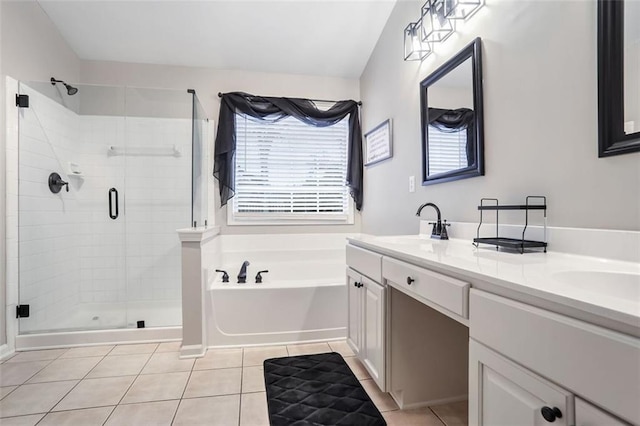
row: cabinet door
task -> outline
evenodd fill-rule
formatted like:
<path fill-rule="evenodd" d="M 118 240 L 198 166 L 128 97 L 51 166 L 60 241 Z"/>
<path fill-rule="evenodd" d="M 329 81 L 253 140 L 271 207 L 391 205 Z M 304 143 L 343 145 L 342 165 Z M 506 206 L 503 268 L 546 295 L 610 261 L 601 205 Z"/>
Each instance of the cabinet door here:
<path fill-rule="evenodd" d="M 573 396 L 565 390 L 556 386 L 527 370 L 511 362 L 494 352 L 470 339 L 470 380 L 470 406 L 469 419 L 471 425 L 502 426 L 542 426 L 551 423 L 558 426 L 573 424 Z M 542 413 L 546 411 L 547 419 Z"/>
<path fill-rule="evenodd" d="M 364 290 L 363 299 L 363 312 L 364 328 L 363 354 L 362 358 L 365 366 L 371 376 L 382 391 L 385 391 L 385 326 L 386 322 L 385 309 L 385 290 L 383 286 L 363 277 L 362 281 L 365 286 L 360 290 Z"/>
<path fill-rule="evenodd" d="M 349 268 L 347 268 L 347 272 L 348 304 L 348 314 L 347 341 L 356 355 L 359 355 L 361 351 L 362 339 L 362 288 L 359 287 L 362 281 L 360 274 Z"/>
<path fill-rule="evenodd" d="M 607 413 L 579 398 L 576 398 L 575 403 L 576 426 L 624 426 L 628 424 L 613 417 Z"/>

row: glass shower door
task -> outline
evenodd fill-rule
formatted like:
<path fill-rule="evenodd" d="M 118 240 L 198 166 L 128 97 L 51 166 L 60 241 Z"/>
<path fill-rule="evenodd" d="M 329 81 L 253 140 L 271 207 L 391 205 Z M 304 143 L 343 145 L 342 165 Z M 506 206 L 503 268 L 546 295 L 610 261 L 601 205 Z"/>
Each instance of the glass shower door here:
<path fill-rule="evenodd" d="M 105 87 L 79 86 L 77 93 L 70 95 L 64 87 L 46 82 L 20 83 L 20 93 L 29 96 L 29 108 L 19 108 L 18 177 L 18 237 L 19 299 L 21 305 L 29 305 L 29 317 L 20 319 L 20 334 L 52 331 L 120 328 L 126 326 L 125 223 L 120 218 L 121 201 L 117 189 L 125 184 L 123 159 L 112 155 L 111 147 L 124 144 L 124 117 L 117 112 L 122 110 L 124 95 L 122 89 Z"/>
<path fill-rule="evenodd" d="M 128 294 L 127 315 L 129 327 L 142 326 L 146 327 L 179 326 L 182 322 L 181 297 L 181 252 L 176 230 L 189 226 L 191 213 L 191 139 L 192 125 L 191 96 L 184 90 L 126 88 L 126 109 L 125 132 L 127 151 L 125 158 L 125 176 L 126 221 L 127 289 Z"/>

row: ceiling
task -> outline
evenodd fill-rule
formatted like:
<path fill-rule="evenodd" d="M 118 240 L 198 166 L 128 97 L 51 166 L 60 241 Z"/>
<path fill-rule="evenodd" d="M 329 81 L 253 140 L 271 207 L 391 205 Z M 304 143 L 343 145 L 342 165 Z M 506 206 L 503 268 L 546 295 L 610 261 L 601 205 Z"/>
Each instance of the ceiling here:
<path fill-rule="evenodd" d="M 88 0 L 78 1 L 38 0 L 41 6 L 73 49 L 81 59 L 207 67 L 226 69 L 359 78 L 397 0 L 246 0 L 174 1 L 160 0 L 110 1 Z M 399 56 L 402 47 L 399 34 Z"/>

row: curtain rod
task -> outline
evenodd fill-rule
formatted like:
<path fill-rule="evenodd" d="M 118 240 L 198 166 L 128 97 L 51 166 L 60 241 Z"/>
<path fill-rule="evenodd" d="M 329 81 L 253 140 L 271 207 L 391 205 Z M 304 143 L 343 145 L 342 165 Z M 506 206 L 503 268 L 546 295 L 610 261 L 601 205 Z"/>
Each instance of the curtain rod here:
<path fill-rule="evenodd" d="M 328 100 L 310 99 L 308 99 L 314 102 L 320 102 L 335 103 L 339 101 Z M 219 91 L 218 96 L 220 99 L 223 95 L 223 93 Z M 356 101 L 357 105 L 362 106 L 362 102 L 360 101 Z M 258 97 L 260 96 L 255 96 Z"/>

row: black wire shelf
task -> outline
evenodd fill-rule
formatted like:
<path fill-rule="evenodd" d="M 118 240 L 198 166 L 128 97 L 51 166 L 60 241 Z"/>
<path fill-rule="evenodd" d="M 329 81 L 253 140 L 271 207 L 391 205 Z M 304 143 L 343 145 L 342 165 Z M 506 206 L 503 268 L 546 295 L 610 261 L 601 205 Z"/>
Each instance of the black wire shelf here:
<path fill-rule="evenodd" d="M 492 198 L 482 198 L 481 203 L 478 207 L 480 214 L 480 222 L 477 229 L 477 236 L 473 239 L 473 244 L 477 247 L 481 244 L 486 244 L 495 246 L 497 251 L 501 247 L 519 251 L 522 255 L 526 249 L 537 249 L 542 248 L 545 254 L 547 250 L 546 231 L 547 224 L 546 209 L 547 211 L 546 197 L 542 196 L 526 196 L 526 204 L 520 205 L 500 205 L 498 199 Z M 522 238 L 508 238 L 499 236 L 499 216 L 498 212 L 502 210 L 521 210 L 525 211 L 525 222 L 522 234 Z M 529 222 L 529 210 L 542 210 L 544 217 L 544 241 L 538 241 L 525 239 L 525 235 Z M 495 236 L 491 237 L 480 237 L 480 229 L 483 224 L 483 211 L 495 211 L 496 216 L 495 229 Z M 534 200 L 539 200 L 543 203 L 530 204 Z M 485 202 L 492 202 L 496 204 L 485 204 Z"/>

